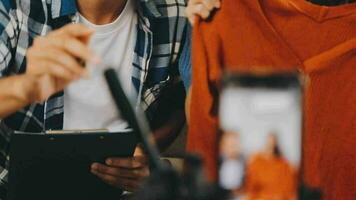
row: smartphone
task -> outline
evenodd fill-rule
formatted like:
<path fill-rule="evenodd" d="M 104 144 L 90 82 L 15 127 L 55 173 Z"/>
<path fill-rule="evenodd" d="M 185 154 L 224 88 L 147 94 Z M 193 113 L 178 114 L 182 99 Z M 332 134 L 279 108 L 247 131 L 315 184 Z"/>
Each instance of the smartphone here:
<path fill-rule="evenodd" d="M 219 109 L 219 122 L 222 133 L 220 141 L 220 156 L 219 179 L 220 186 L 226 189 L 233 191 L 234 196 L 239 199 L 296 199 L 302 153 L 302 77 L 297 73 L 288 73 L 263 75 L 230 73 L 226 73 L 222 79 L 222 91 L 220 96 Z"/>

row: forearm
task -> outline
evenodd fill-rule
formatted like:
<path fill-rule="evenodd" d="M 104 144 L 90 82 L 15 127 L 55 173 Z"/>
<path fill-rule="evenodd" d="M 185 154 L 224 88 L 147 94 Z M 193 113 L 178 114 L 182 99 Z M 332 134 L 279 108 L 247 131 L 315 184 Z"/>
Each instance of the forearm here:
<path fill-rule="evenodd" d="M 166 123 L 157 129 L 153 131 L 153 134 L 156 142 L 160 150 L 162 151 L 169 147 L 170 144 L 172 144 L 180 132 L 185 122 L 185 118 L 184 111 L 182 110 L 175 110 L 170 116 Z"/>
<path fill-rule="evenodd" d="M 30 96 L 35 84 L 35 80 L 25 75 L 17 75 L 11 77 L 0 79 L 0 118 L 3 118 L 18 110 L 27 105 L 31 102 Z"/>

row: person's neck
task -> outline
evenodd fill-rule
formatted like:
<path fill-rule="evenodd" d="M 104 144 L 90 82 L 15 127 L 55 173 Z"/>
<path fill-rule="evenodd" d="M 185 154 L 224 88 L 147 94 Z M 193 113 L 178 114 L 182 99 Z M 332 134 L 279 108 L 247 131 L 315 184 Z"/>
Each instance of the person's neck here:
<path fill-rule="evenodd" d="M 92 23 L 94 24 L 101 25 L 110 23 L 114 21 L 120 15 L 124 8 L 127 1 L 128 0 L 104 0 L 106 1 L 100 0 L 77 0 L 77 3 L 80 14 Z"/>

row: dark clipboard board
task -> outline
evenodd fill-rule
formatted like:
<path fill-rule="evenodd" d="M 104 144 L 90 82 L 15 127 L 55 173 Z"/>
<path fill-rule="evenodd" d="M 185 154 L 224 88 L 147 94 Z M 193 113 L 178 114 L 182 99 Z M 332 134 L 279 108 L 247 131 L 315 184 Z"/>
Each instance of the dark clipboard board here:
<path fill-rule="evenodd" d="M 15 200 L 34 199 L 38 200 L 51 199 L 55 200 L 59 199 L 74 200 L 82 199 L 91 200 L 103 199 L 108 200 L 115 199 L 119 199 L 122 192 L 120 189 L 114 188 L 106 184 L 90 173 L 90 166 L 92 162 L 99 162 L 103 163 L 106 158 L 111 157 L 129 157 L 133 155 L 137 142 L 137 138 L 135 132 L 110 133 L 103 131 L 68 131 L 66 132 L 45 134 L 23 133 L 17 132 L 12 135 L 10 146 L 10 163 L 8 200 Z"/>

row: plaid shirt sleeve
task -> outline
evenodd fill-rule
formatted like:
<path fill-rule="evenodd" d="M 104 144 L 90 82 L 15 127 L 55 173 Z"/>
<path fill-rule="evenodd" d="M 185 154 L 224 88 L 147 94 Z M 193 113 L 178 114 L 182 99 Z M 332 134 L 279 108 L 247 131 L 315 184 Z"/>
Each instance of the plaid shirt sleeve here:
<path fill-rule="evenodd" d="M 0 76 L 2 77 L 6 75 L 8 75 L 8 69 L 11 64 L 12 58 L 13 58 L 12 53 L 12 52 L 16 50 L 17 39 L 17 27 L 18 27 L 16 18 L 15 16 L 11 14 L 10 7 L 10 2 L 7 0 L 8 1 L 3 0 L 0 4 Z"/>
<path fill-rule="evenodd" d="M 0 77 L 3 77 L 9 75 L 9 68 L 13 59 L 13 53 L 16 49 L 17 37 L 17 27 L 18 27 L 16 18 L 11 12 L 11 4 L 9 0 L 2 0 L 0 3 Z M 7 169 L 8 161 L 9 137 L 10 131 L 5 128 L 0 119 L 0 154 L 0 199 L 6 199 L 7 181 L 7 177 L 8 173 Z"/>

